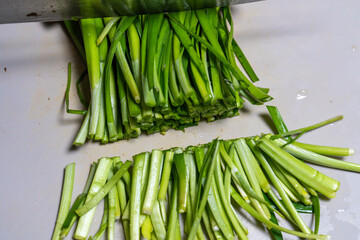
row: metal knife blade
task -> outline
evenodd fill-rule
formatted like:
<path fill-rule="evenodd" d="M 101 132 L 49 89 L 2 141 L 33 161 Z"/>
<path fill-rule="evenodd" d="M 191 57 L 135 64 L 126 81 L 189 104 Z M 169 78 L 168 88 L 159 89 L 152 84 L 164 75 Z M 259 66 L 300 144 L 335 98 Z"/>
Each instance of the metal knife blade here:
<path fill-rule="evenodd" d="M 220 6 L 225 6 L 260 1 L 262 0 L 30 0 L 1 0 L 0 11 L 0 24 L 9 23 L 34 22 L 40 22 L 61 21 L 75 19 L 101 17 L 123 16 L 127 15 L 159 13 L 199 9 Z"/>

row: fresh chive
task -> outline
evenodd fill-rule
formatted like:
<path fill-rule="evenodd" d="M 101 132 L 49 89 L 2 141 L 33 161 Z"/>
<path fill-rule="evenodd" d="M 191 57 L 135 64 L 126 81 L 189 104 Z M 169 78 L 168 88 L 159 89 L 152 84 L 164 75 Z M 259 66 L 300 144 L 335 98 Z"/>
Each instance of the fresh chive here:
<path fill-rule="evenodd" d="M 75 210 L 82 206 L 85 202 L 87 194 L 89 190 L 96 170 L 97 166 L 96 162 L 92 163 L 88 178 L 83 191 L 76 199 L 73 204 L 62 226 L 60 238 L 65 238 L 68 234 L 75 222 L 78 218 L 79 217 L 75 212 Z"/>
<path fill-rule="evenodd" d="M 111 164 L 111 160 L 107 158 L 102 158 L 100 159 L 99 159 L 97 168 L 87 196 L 85 204 L 93 198 L 105 183 L 110 170 Z M 96 209 L 96 204 L 93 208 L 88 211 L 86 211 L 87 213 L 80 217 L 74 236 L 75 239 L 85 239 L 88 235 L 90 228 L 91 223 Z"/>
<path fill-rule="evenodd" d="M 324 156 L 309 150 L 307 150 L 295 144 L 289 144 L 282 148 L 288 152 L 294 156 L 295 156 L 306 161 L 325 166 L 339 169 L 357 172 L 360 172 L 360 165 L 355 163 L 347 162 L 326 156 Z M 278 146 L 283 146 L 286 141 L 282 139 L 277 139 L 273 141 L 272 142 Z"/>
<path fill-rule="evenodd" d="M 71 62 L 69 62 L 68 65 L 68 77 L 66 90 L 65 94 L 66 112 L 68 113 L 75 114 L 79 114 L 83 115 L 87 114 L 87 110 L 77 110 L 69 109 L 69 97 L 71 82 Z M 80 99 L 80 100 L 84 101 L 82 95 L 81 90 L 80 92 L 77 86 L 78 97 L 79 95 Z M 81 77 L 80 79 L 82 79 Z"/>
<path fill-rule="evenodd" d="M 82 216 L 95 207 L 113 188 L 125 173 L 132 163 L 130 162 L 132 161 L 126 161 L 121 167 L 107 183 L 101 187 L 91 199 L 87 200 L 87 202 L 80 208 L 76 210 L 76 213 L 80 216 Z"/>
<path fill-rule="evenodd" d="M 151 174 L 149 174 L 148 181 L 147 180 L 146 192 L 143 201 L 142 209 L 141 211 L 142 213 L 150 215 L 152 211 L 153 206 L 158 194 L 158 188 L 160 176 L 161 166 L 163 159 L 163 155 L 161 150 L 153 150 L 151 154 L 151 161 L 150 166 Z"/>
<path fill-rule="evenodd" d="M 293 142 L 292 145 L 311 151 L 315 153 L 323 155 L 336 156 L 349 156 L 354 154 L 355 150 L 353 149 L 338 147 L 325 146 L 310 144 L 298 142 Z"/>
<path fill-rule="evenodd" d="M 343 119 L 343 117 L 344 116 L 340 115 L 318 123 L 310 126 L 298 129 L 275 135 L 270 138 L 274 139 L 281 138 L 283 137 L 290 136 L 297 134 L 301 134 L 315 129 L 332 123 Z"/>
<path fill-rule="evenodd" d="M 130 239 L 139 239 L 140 237 L 140 218 L 141 196 L 141 184 L 145 159 L 146 158 L 145 154 L 139 154 L 135 156 L 134 155 L 133 160 L 134 162 L 132 172 L 132 178 L 131 193 L 129 201 L 130 210 L 129 215 L 130 213 L 130 223 L 129 227 L 130 235 Z"/>
<path fill-rule="evenodd" d="M 64 222 L 68 213 L 70 209 L 72 194 L 74 181 L 75 169 L 75 163 L 69 163 L 65 168 L 65 172 L 63 186 L 59 208 L 56 222 L 52 237 L 52 240 L 59 239 L 60 239 L 61 230 Z"/>

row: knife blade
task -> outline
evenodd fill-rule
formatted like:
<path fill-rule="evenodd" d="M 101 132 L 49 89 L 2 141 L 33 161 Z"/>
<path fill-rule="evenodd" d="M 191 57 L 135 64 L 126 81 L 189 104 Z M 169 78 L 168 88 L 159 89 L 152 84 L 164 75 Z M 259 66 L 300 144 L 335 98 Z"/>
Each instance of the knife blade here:
<path fill-rule="evenodd" d="M 260 1 L 262 0 L 30 0 L 1 0 L 0 11 L 0 24 L 9 23 L 34 22 L 45 22 L 71 20 L 84 18 L 107 17 L 144 14 L 149 14 L 200 9 L 221 6 L 225 6 Z"/>

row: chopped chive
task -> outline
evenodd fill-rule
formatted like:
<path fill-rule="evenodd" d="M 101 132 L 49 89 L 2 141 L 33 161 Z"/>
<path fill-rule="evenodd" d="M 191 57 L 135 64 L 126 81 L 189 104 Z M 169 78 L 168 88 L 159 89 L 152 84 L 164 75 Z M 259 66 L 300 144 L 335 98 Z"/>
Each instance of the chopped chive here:
<path fill-rule="evenodd" d="M 125 173 L 132 163 L 130 162 L 132 161 L 126 161 L 108 182 L 100 188 L 92 198 L 88 200 L 87 201 L 82 207 L 76 210 L 76 213 L 80 216 L 82 216 L 95 207 L 113 188 Z"/>
<path fill-rule="evenodd" d="M 293 135 L 298 134 L 304 133 L 315 129 L 332 123 L 343 119 L 343 117 L 344 116 L 340 115 L 318 123 L 310 126 L 294 130 L 272 136 L 271 139 L 275 139 L 279 138 Z"/>
<path fill-rule="evenodd" d="M 75 163 L 69 163 L 65 168 L 65 172 L 63 186 L 59 208 L 56 222 L 54 232 L 53 230 L 52 240 L 59 239 L 60 239 L 61 229 L 65 220 L 70 209 L 72 194 L 74 181 L 75 169 Z"/>

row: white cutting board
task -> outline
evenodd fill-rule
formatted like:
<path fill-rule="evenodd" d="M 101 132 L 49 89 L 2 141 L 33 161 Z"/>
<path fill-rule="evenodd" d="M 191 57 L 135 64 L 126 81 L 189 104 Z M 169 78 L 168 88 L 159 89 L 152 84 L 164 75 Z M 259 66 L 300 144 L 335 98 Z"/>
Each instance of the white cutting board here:
<path fill-rule="evenodd" d="M 71 42 L 58 23 L 29 23 L 25 24 L 0 25 L 0 208 L 0 239 L 50 239 L 53 230 L 59 203 L 64 167 L 71 162 L 76 162 L 74 197 L 81 192 L 91 163 L 100 157 L 120 155 L 124 161 L 139 152 L 159 148 L 167 148 L 175 146 L 184 146 L 211 141 L 214 137 L 229 138 L 253 135 L 271 131 L 263 116 L 267 114 L 265 106 L 251 106 L 247 102 L 239 117 L 223 120 L 186 129 L 185 133 L 178 131 L 170 131 L 164 136 L 157 134 L 128 141 L 123 141 L 102 146 L 97 143 L 88 143 L 80 148 L 72 148 L 71 144 L 83 117 L 66 114 L 64 108 L 64 95 L 66 84 L 68 61 L 73 63 L 75 80 L 84 69 Z M 312 124 L 340 114 L 344 115 L 344 120 L 305 135 L 301 141 L 313 143 L 354 148 L 358 150 L 348 161 L 359 162 L 360 140 L 360 93 L 360 13 L 360 0 L 339 1 L 335 0 L 306 0 L 300 1 L 268 0 L 261 2 L 233 7 L 233 17 L 235 24 L 235 36 L 261 80 L 258 85 L 271 88 L 270 94 L 275 98 L 270 104 L 278 106 L 289 128 L 294 129 Z M 319 168 L 325 173 L 341 181 L 341 186 L 336 199 L 322 200 L 320 233 L 331 234 L 332 239 L 360 239 L 360 192 L 357 185 L 360 181 L 360 174 Z M 263 227 L 245 219 L 250 239 L 270 239 Z M 73 90 L 71 108 L 77 108 L 76 94 Z M 94 232 L 102 217 L 99 210 L 94 223 Z M 286 234 L 284 239 L 296 239 Z"/>

